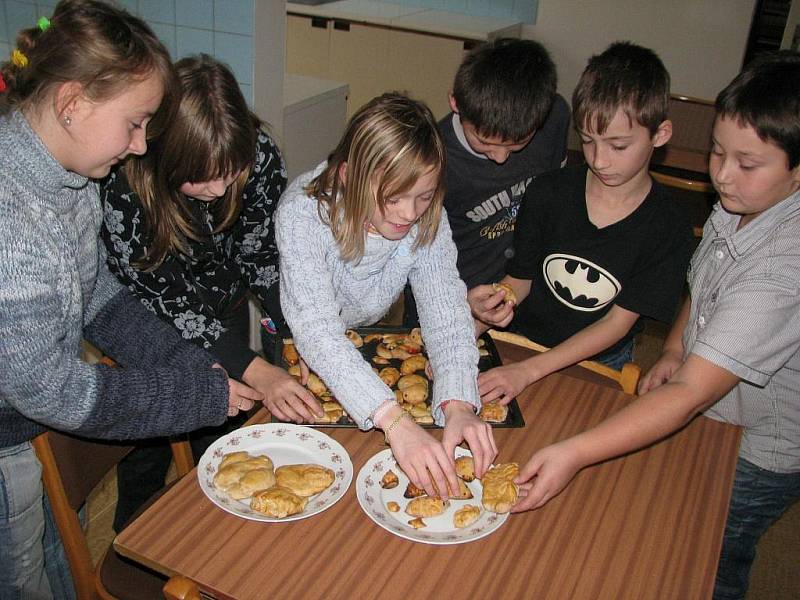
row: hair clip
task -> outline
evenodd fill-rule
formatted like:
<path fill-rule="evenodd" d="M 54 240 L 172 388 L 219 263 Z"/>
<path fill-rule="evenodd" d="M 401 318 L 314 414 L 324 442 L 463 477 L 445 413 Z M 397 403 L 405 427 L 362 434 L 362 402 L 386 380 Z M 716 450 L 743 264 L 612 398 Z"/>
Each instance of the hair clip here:
<path fill-rule="evenodd" d="M 25 68 L 28 64 L 28 60 L 27 56 L 18 49 L 14 49 L 11 55 L 11 62 L 19 68 Z"/>
<path fill-rule="evenodd" d="M 50 26 L 51 24 L 50 20 L 45 16 L 41 16 L 37 21 L 37 24 L 39 28 L 42 32 L 46 31 Z"/>
<path fill-rule="evenodd" d="M 2 75 L 2 73 L 0 73 L 0 93 L 4 93 L 7 89 L 7 86 L 5 81 Z"/>

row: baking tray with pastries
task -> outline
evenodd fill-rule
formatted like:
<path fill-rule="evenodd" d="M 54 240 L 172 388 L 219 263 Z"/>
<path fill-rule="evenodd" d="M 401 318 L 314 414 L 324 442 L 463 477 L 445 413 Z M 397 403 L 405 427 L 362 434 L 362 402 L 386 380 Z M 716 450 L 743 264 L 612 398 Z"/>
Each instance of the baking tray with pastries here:
<path fill-rule="evenodd" d="M 432 381 L 429 375 L 428 361 L 423 338 L 419 328 L 411 329 L 367 327 L 347 331 L 347 336 L 380 378 L 395 392 L 398 402 L 422 427 L 435 428 L 431 411 L 431 401 Z M 324 427 L 356 427 L 356 425 L 320 378 L 312 371 L 306 386 L 319 400 L 326 414 L 313 425 Z M 480 414 L 481 418 L 495 427 L 524 427 L 525 423 L 516 398 L 505 406 L 493 403 L 484 405 Z M 476 342 L 479 350 L 479 371 L 483 372 L 502 364 L 496 348 L 490 336 L 484 333 Z M 299 354 L 290 340 L 278 340 L 277 356 L 281 356 L 281 364 L 293 376 L 300 379 Z M 274 415 L 273 422 L 281 422 Z"/>

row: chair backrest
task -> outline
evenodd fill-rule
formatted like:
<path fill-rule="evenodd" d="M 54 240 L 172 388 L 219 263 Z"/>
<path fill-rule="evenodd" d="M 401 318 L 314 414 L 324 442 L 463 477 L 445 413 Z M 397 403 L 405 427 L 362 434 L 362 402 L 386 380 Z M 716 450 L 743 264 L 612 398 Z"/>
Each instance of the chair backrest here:
<path fill-rule="evenodd" d="M 650 174 L 657 181 L 673 190 L 673 196 L 676 201 L 686 203 L 690 212 L 694 235 L 697 239 L 702 237 L 703 225 L 711 212 L 711 208 L 716 200 L 716 193 L 711 183 L 707 181 L 651 169 Z"/>
<path fill-rule="evenodd" d="M 707 172 L 708 158 L 711 145 L 711 134 L 715 117 L 715 109 L 713 101 L 676 94 L 671 94 L 669 102 L 668 115 L 673 125 L 673 135 L 667 144 L 654 153 L 654 162 L 667 166 L 699 172 Z"/>
<path fill-rule="evenodd" d="M 635 394 L 641 374 L 641 368 L 634 363 L 626 363 L 620 371 L 614 369 L 595 361 L 580 361 L 579 366 L 616 381 L 625 393 Z M 549 348 L 518 334 L 490 329 L 488 334 L 494 339 L 542 352 L 549 350 Z"/>

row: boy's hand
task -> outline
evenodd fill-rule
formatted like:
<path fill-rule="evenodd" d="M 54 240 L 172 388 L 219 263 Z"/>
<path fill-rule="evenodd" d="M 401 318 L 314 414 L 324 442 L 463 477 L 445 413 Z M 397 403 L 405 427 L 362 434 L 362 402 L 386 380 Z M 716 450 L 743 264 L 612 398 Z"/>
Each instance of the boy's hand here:
<path fill-rule="evenodd" d="M 640 381 L 638 387 L 638 394 L 642 395 L 651 390 L 667 382 L 683 363 L 681 352 L 666 349 L 659 359 L 644 376 Z"/>
<path fill-rule="evenodd" d="M 478 375 L 478 389 L 483 403 L 496 401 L 500 404 L 505 405 L 518 395 L 529 385 L 539 379 L 538 377 L 531 379 L 532 374 L 523 362 L 493 368 Z"/>
<path fill-rule="evenodd" d="M 535 453 L 531 458 L 522 468 L 514 481 L 520 488 L 520 498 L 511 511 L 516 513 L 541 507 L 560 492 L 583 466 L 571 446 L 570 441 L 566 440 L 549 446 Z"/>
<path fill-rule="evenodd" d="M 282 369 L 268 363 L 258 356 L 248 366 L 243 375 L 243 381 L 264 395 L 264 403 L 270 413 L 282 420 L 298 423 L 314 423 L 315 415 L 321 417 L 324 413 L 315 396 L 295 379 Z"/>
<path fill-rule="evenodd" d="M 468 444 L 473 456 L 476 476 L 480 479 L 491 465 L 497 455 L 498 450 L 494 440 L 491 426 L 476 416 L 472 407 L 469 403 L 461 401 L 450 401 L 444 409 L 446 421 L 442 443 L 449 457 L 454 457 L 455 447 L 465 440 Z"/>
<path fill-rule="evenodd" d="M 228 416 L 235 416 L 241 410 L 248 411 L 254 406 L 255 402 L 263 401 L 264 398 L 262 394 L 246 385 L 228 377 L 229 394 L 228 403 Z M 214 363 L 212 367 L 227 373 L 220 363 Z"/>
<path fill-rule="evenodd" d="M 469 290 L 467 298 L 472 312 L 475 318 L 485 323 L 495 327 L 505 327 L 510 323 L 514 315 L 514 303 L 505 303 L 505 290 L 494 291 L 492 285 L 479 285 Z"/>

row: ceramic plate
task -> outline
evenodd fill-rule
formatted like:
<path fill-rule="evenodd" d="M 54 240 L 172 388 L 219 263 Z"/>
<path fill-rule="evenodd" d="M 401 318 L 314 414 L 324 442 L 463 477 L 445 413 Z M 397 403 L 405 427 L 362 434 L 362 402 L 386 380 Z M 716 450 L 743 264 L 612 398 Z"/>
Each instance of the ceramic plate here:
<path fill-rule="evenodd" d="M 398 466 L 389 448 L 373 456 L 359 471 L 356 481 L 356 491 L 358 500 L 365 513 L 381 527 L 398 536 L 410 540 L 430 544 L 443 545 L 465 543 L 485 537 L 496 530 L 506 521 L 508 514 L 498 514 L 489 512 L 481 507 L 482 487 L 478 479 L 467 484 L 474 497 L 468 500 L 450 500 L 450 504 L 443 514 L 432 518 L 422 518 L 428 527 L 416 529 L 407 524 L 413 517 L 403 512 L 409 501 L 403 495 L 409 480 Z M 455 511 L 468 504 L 480 507 L 482 512 L 478 520 L 467 528 L 460 529 L 453 526 L 453 515 Z M 389 468 L 399 477 L 399 485 L 392 489 L 383 489 L 379 482 Z M 386 508 L 389 501 L 395 501 L 400 507 L 399 512 L 391 512 Z M 472 455 L 467 449 L 456 447 L 456 457 Z"/>
<path fill-rule="evenodd" d="M 283 522 L 306 518 L 321 512 L 335 504 L 346 492 L 352 480 L 353 468 L 349 455 L 341 444 L 319 430 L 298 425 L 270 423 L 243 427 L 216 440 L 206 451 L 199 461 L 197 470 L 200 486 L 207 497 L 217 506 L 230 513 L 246 519 L 269 522 Z M 332 469 L 336 475 L 332 485 L 319 494 L 310 498 L 303 512 L 280 519 L 272 518 L 249 508 L 249 498 L 242 501 L 232 499 L 223 491 L 213 486 L 213 478 L 224 455 L 237 451 L 245 451 L 254 455 L 265 454 L 272 460 L 276 468 L 287 464 L 314 463 Z"/>

